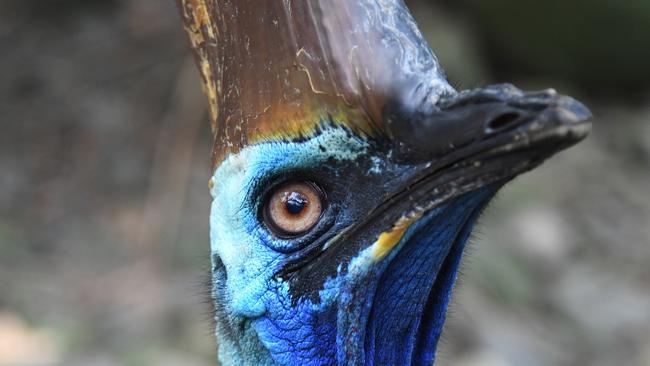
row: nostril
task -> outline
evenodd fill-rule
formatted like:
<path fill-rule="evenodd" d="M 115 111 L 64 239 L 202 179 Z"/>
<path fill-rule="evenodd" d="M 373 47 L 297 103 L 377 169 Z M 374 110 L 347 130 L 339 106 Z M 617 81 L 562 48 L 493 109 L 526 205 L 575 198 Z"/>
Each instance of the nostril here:
<path fill-rule="evenodd" d="M 500 115 L 488 122 L 486 127 L 488 132 L 494 132 L 510 128 L 515 126 L 520 118 L 520 114 L 513 112 L 508 112 Z"/>

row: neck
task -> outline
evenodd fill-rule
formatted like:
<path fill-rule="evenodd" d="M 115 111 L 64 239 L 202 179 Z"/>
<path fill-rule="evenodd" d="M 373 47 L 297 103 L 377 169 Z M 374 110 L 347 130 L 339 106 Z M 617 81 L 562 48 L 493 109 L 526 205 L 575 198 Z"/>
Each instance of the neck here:
<path fill-rule="evenodd" d="M 220 362 L 224 365 L 269 365 L 376 364 L 430 365 L 433 361 L 464 246 L 478 215 L 491 196 L 490 192 L 485 190 L 472 193 L 432 210 L 408 230 L 400 244 L 384 261 L 370 269 L 351 262 L 348 276 L 328 282 L 321 294 L 321 302 L 317 304 L 308 301 L 300 302 L 292 308 L 288 298 L 286 303 L 267 302 L 265 315 L 250 319 L 229 314 L 220 290 L 220 284 L 225 273 L 216 262 L 214 274 L 214 289 Z"/>

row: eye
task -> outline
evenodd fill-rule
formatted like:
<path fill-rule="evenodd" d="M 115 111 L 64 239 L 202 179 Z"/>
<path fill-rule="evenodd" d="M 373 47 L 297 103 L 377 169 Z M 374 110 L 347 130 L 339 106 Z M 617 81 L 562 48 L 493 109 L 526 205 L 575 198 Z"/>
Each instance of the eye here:
<path fill-rule="evenodd" d="M 323 211 L 324 203 L 324 199 L 322 191 L 315 184 L 308 182 L 294 182 L 281 185 L 274 190 L 266 202 L 263 211 L 263 218 L 267 226 L 278 236 L 284 238 L 290 238 L 298 236 L 306 232 L 314 226 L 319 220 Z"/>

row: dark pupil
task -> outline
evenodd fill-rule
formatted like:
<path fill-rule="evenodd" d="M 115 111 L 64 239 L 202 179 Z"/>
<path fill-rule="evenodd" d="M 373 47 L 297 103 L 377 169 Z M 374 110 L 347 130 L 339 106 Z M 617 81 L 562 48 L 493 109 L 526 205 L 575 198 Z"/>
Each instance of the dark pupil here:
<path fill-rule="evenodd" d="M 287 197 L 285 205 L 288 212 L 294 215 L 299 214 L 303 210 L 307 203 L 307 198 L 303 195 L 297 192 L 291 192 Z"/>

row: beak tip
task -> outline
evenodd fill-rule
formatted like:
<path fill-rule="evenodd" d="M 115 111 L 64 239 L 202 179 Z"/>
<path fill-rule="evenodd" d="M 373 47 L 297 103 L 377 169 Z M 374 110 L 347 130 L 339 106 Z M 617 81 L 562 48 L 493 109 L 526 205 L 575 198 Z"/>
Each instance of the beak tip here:
<path fill-rule="evenodd" d="M 560 128 L 555 131 L 564 136 L 574 143 L 583 140 L 591 131 L 591 120 L 593 116 L 591 112 L 585 105 L 570 97 L 561 96 L 557 101 L 554 108 L 552 108 L 553 117 Z"/>
<path fill-rule="evenodd" d="M 554 111 L 555 117 L 561 126 L 565 126 L 572 140 L 579 141 L 585 138 L 591 132 L 591 124 L 590 120 L 594 117 L 589 109 L 582 103 L 570 97 L 563 96 L 558 99 Z"/>
<path fill-rule="evenodd" d="M 585 105 L 578 101 L 570 97 L 561 97 L 557 103 L 556 109 L 558 117 L 562 123 L 567 124 L 577 124 L 586 122 L 594 117 L 591 112 Z"/>

